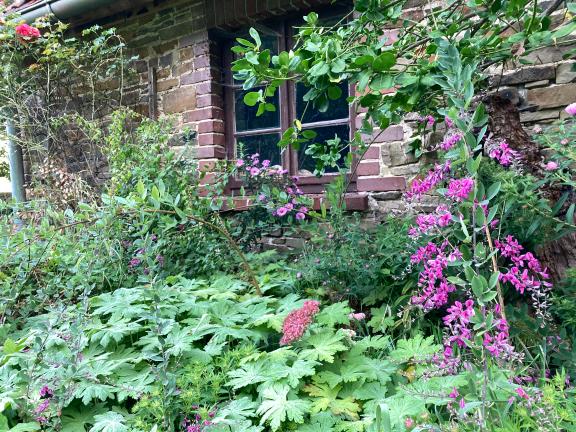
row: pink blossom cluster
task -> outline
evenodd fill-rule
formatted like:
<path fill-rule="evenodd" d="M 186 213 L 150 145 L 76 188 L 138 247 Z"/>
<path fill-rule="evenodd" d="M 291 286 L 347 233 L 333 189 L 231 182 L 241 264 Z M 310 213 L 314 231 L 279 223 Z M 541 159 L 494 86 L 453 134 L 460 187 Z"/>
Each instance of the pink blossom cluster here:
<path fill-rule="evenodd" d="M 419 199 L 424 194 L 432 190 L 437 185 L 444 180 L 446 176 L 450 171 L 450 161 L 447 161 L 443 164 L 436 164 L 434 169 L 429 171 L 424 179 L 415 179 L 412 183 L 409 191 L 405 192 L 405 198 L 408 200 Z"/>
<path fill-rule="evenodd" d="M 424 116 L 420 116 L 418 117 L 418 121 L 422 123 L 426 123 L 427 128 L 428 127 L 432 127 L 435 123 L 435 118 L 431 115 L 428 115 Z"/>
<path fill-rule="evenodd" d="M 45 423 L 49 420 L 47 418 L 43 413 L 49 409 L 51 402 L 52 397 L 53 398 L 54 394 L 53 390 L 47 386 L 43 386 L 39 392 L 40 397 L 42 398 L 40 402 L 34 410 L 34 414 L 36 414 L 35 420 L 40 423 Z"/>
<path fill-rule="evenodd" d="M 246 160 L 242 159 L 238 159 L 236 162 L 236 167 L 240 168 L 244 167 L 245 171 L 252 177 L 262 176 L 267 177 L 278 175 L 282 176 L 288 173 L 288 170 L 284 169 L 280 166 L 272 165 L 271 164 L 270 160 L 265 159 L 260 162 L 259 155 L 260 154 L 256 153 L 247 158 Z"/>
<path fill-rule="evenodd" d="M 530 252 L 522 253 L 523 248 L 513 236 L 509 235 L 503 241 L 495 240 L 495 246 L 505 258 L 509 258 L 512 264 L 507 271 L 501 273 L 499 277 L 500 281 L 506 283 L 511 283 L 519 293 L 529 292 L 535 309 L 536 315 L 544 321 L 549 318 L 548 305 L 548 294 L 553 285 L 549 282 L 550 276 L 547 269 L 543 267 L 539 260 Z"/>
<path fill-rule="evenodd" d="M 483 345 L 492 356 L 496 358 L 510 358 L 514 351 L 514 349 L 509 340 L 509 326 L 507 321 L 502 314 L 500 305 L 496 305 L 494 311 L 495 314 L 498 318 L 495 324 L 496 331 L 492 331 L 484 333 Z"/>
<path fill-rule="evenodd" d="M 444 273 L 449 263 L 455 261 L 461 257 L 460 251 L 454 250 L 450 254 L 446 254 L 447 242 L 444 242 L 439 248 L 434 242 L 429 242 L 427 245 L 419 248 L 416 253 L 412 255 L 411 260 L 412 264 L 424 264 L 424 268 L 419 275 L 418 287 L 422 289 L 419 294 L 412 297 L 410 302 L 414 305 L 419 305 L 426 311 L 441 307 L 448 303 L 448 297 L 450 293 L 455 291 L 456 287 L 448 282 L 447 278 Z"/>
<path fill-rule="evenodd" d="M 465 177 L 460 179 L 452 179 L 449 181 L 448 188 L 446 192 L 446 196 L 457 202 L 461 202 L 467 199 L 474 188 L 475 183 L 473 179 L 469 177 Z"/>
<path fill-rule="evenodd" d="M 416 226 L 412 226 L 408 231 L 408 236 L 415 238 L 428 233 L 435 228 L 442 228 L 448 226 L 452 221 L 452 215 L 449 209 L 446 205 L 439 205 L 432 214 L 421 214 L 416 217 Z"/>
<path fill-rule="evenodd" d="M 490 158 L 495 160 L 503 166 L 506 167 L 510 166 L 514 161 L 518 159 L 518 152 L 512 150 L 508 144 L 504 141 L 498 145 L 491 150 L 490 150 L 488 154 Z"/>
<path fill-rule="evenodd" d="M 474 307 L 474 301 L 469 299 L 463 304 L 459 301 L 457 301 L 447 309 L 448 314 L 443 319 L 444 324 L 446 325 L 450 332 L 450 336 L 447 337 L 445 341 L 445 346 L 449 346 L 451 347 L 454 342 L 461 348 L 465 346 L 467 341 L 472 340 L 472 334 L 471 330 L 468 326 L 471 318 L 475 314 Z"/>
<path fill-rule="evenodd" d="M 447 151 L 451 149 L 461 140 L 462 140 L 463 136 L 460 132 L 456 132 L 458 133 L 451 134 L 444 138 L 444 139 L 440 144 L 440 148 L 445 151 Z"/>
<path fill-rule="evenodd" d="M 308 327 L 312 322 L 313 318 L 319 311 L 319 307 L 320 303 L 318 301 L 310 300 L 305 302 L 302 307 L 293 311 L 288 314 L 283 323 L 283 335 L 280 341 L 280 345 L 287 345 L 301 338 Z"/>
<path fill-rule="evenodd" d="M 503 256 L 510 259 L 513 264 L 507 272 L 500 274 L 500 280 L 504 282 L 509 282 L 522 294 L 526 291 L 532 291 L 540 289 L 542 287 L 548 288 L 553 286 L 547 281 L 550 277 L 546 268 L 543 268 L 540 262 L 531 252 L 521 253 L 523 248 L 513 236 L 509 235 L 503 241 L 495 240 L 495 246 Z"/>
<path fill-rule="evenodd" d="M 40 37 L 41 35 L 40 31 L 36 28 L 25 23 L 24 23 L 15 27 L 15 31 L 17 35 L 23 38 L 28 39 L 35 39 Z"/>
<path fill-rule="evenodd" d="M 212 421 L 207 419 L 203 419 L 199 413 L 195 413 L 193 420 L 186 417 L 182 423 L 185 432 L 201 432 L 209 430 L 213 423 Z M 215 416 L 216 412 L 212 411 L 208 413 L 208 417 L 211 419 Z M 192 409 L 197 409 L 199 408 L 196 404 Z"/>
<path fill-rule="evenodd" d="M 366 317 L 365 313 L 360 312 L 358 313 L 350 313 L 348 317 L 351 320 L 363 321 Z"/>

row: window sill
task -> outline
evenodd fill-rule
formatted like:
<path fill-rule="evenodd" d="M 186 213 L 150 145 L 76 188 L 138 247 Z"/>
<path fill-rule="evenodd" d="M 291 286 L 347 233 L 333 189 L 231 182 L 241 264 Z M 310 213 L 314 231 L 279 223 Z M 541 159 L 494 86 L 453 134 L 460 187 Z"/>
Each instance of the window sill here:
<path fill-rule="evenodd" d="M 368 196 L 356 193 L 345 193 L 345 206 L 347 211 L 363 211 L 368 210 Z M 225 202 L 221 211 L 228 212 L 235 212 L 246 211 L 254 204 L 255 200 L 254 198 L 246 197 L 233 197 L 231 203 L 229 204 Z M 317 211 L 321 209 L 323 205 L 330 209 L 330 204 L 326 202 L 326 198 L 324 194 L 307 194 L 307 196 L 313 199 L 313 203 L 312 208 Z"/>

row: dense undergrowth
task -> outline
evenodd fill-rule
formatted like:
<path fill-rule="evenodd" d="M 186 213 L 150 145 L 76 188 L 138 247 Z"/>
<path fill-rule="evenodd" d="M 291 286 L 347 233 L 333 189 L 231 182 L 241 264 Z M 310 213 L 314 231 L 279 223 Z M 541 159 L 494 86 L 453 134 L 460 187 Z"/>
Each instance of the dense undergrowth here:
<path fill-rule="evenodd" d="M 438 161 L 413 180 L 403 199 L 409 211 L 370 228 L 342 206 L 349 165 L 327 189 L 328 207 L 315 210 L 292 176 L 257 155 L 240 155 L 237 161 L 221 164 L 209 182 L 192 160 L 169 152 L 170 121 L 151 121 L 125 109 L 113 113 L 105 130 L 78 117 L 73 120 L 108 156 L 112 178 L 102 196 L 64 206 L 39 200 L 24 204 L 5 203 L 0 210 L 0 431 L 123 432 L 242 432 L 567 431 L 576 430 L 575 269 L 555 282 L 537 255 L 537 249 L 574 232 L 574 118 L 555 124 L 534 138 L 545 157 L 534 171 L 526 170 L 524 157 L 500 137 L 490 136 L 487 110 L 475 94 L 483 84 L 482 61 L 505 59 L 512 42 L 501 36 L 487 40 L 495 25 L 525 18 L 522 7 L 505 2 L 476 12 L 483 15 L 474 29 L 455 38 L 455 29 L 471 6 L 440 11 L 433 36 L 416 27 L 389 49 L 380 46 L 377 23 L 398 18 L 400 6 L 358 1 L 356 18 L 338 28 L 322 28 L 315 13 L 308 15 L 295 50 L 272 56 L 253 29 L 250 41 L 241 38 L 235 70 L 248 90 L 261 84 L 269 88 L 249 93 L 248 102 L 270 110 L 267 100 L 285 78 L 302 82 L 311 88 L 307 100 L 318 110 L 328 109 L 332 83 L 347 79 L 367 91 L 355 101 L 368 110 L 366 118 L 383 128 L 409 111 L 421 111 L 420 136 L 442 128 L 446 137 L 434 150 Z M 259 250 L 259 238 L 282 227 L 311 236 L 304 249 L 285 256 Z M 567 31 L 565 27 L 552 31 L 536 5 L 523 35 L 528 50 Z M 319 172 L 340 160 L 333 151 L 338 140 L 310 145 Z M 249 203 L 242 213 L 232 211 L 238 202 L 223 192 L 230 176 L 242 178 Z M 430 58 L 414 60 L 417 70 L 391 68 L 424 36 Z M 6 34 L 20 37 L 18 50 L 47 41 L 36 28 L 7 27 Z M 315 138 L 295 124 L 279 144 L 302 145 Z M 431 212 L 421 213 L 422 201 L 433 196 L 440 202 Z M 354 36 L 367 27 L 375 30 L 360 41 Z M 355 138 L 360 158 L 363 148 L 360 132 Z M 415 138 L 414 149 L 418 155 L 426 151 Z M 570 105 L 566 114 L 576 116 L 576 106 Z M 367 120 L 361 132 L 369 133 L 372 126 Z M 395 95 L 380 91 L 394 85 Z"/>

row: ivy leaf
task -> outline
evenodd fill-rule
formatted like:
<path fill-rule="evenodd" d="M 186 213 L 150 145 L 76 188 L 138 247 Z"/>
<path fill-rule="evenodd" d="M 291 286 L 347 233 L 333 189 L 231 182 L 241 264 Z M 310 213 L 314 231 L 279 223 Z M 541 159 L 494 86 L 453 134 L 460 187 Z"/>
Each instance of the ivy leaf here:
<path fill-rule="evenodd" d="M 341 341 L 345 335 L 341 333 L 326 335 L 326 333 L 320 333 L 307 338 L 306 342 L 314 348 L 305 349 L 301 353 L 301 358 L 311 360 L 318 360 L 330 363 L 334 362 L 334 355 L 338 352 L 347 350 L 347 348 Z"/>
<path fill-rule="evenodd" d="M 107 413 L 95 416 L 95 422 L 93 426 L 89 432 L 128 432 L 128 427 L 124 424 L 126 420 L 125 420 L 124 416 L 119 413 L 112 411 L 107 412 Z"/>
<path fill-rule="evenodd" d="M 441 346 L 433 343 L 434 340 L 433 335 L 425 339 L 419 333 L 416 337 L 409 339 L 398 340 L 396 349 L 390 353 L 390 359 L 402 363 L 412 360 L 420 360 L 425 359 L 435 354 L 440 350 Z"/>
<path fill-rule="evenodd" d="M 286 420 L 292 421 L 296 423 L 304 423 L 304 416 L 308 411 L 310 407 L 310 402 L 304 399 L 298 398 L 288 398 L 292 395 L 288 386 L 284 385 L 275 385 L 270 387 L 265 388 L 262 393 L 263 402 L 258 409 L 257 412 L 261 417 L 260 423 L 261 425 L 269 421 L 272 431 L 278 430 L 282 422 Z"/>

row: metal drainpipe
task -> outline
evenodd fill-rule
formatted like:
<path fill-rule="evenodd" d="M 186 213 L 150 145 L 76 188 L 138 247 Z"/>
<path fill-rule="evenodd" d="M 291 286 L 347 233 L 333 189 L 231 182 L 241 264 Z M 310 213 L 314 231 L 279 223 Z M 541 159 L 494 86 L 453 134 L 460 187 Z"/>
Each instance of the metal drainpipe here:
<path fill-rule="evenodd" d="M 22 149 L 20 145 L 15 141 L 16 133 L 14 124 L 12 120 L 8 120 L 6 124 L 6 129 L 8 140 L 8 154 L 10 170 L 10 177 L 12 193 L 12 196 L 16 202 L 20 203 L 25 201 L 26 197 L 24 185 L 24 171 Z"/>
<path fill-rule="evenodd" d="M 118 0 L 45 0 L 33 4 L 20 10 L 21 18 L 30 23 L 40 17 L 48 15 L 54 15 L 56 19 L 63 20 L 80 15 L 82 14 L 116 2 Z"/>

